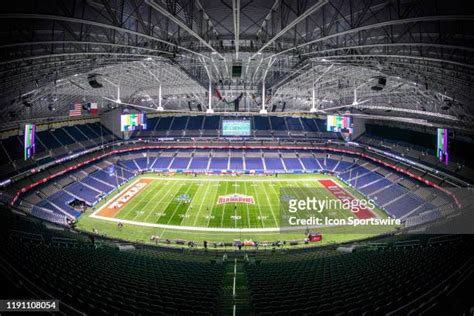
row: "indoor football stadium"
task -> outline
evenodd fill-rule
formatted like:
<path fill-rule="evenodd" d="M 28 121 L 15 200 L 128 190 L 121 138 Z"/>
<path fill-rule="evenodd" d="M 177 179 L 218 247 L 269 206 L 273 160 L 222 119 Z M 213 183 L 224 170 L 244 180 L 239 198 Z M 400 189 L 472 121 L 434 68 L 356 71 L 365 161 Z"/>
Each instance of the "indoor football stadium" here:
<path fill-rule="evenodd" d="M 0 3 L 0 271 L 0 314 L 91 315 L 366 315 L 474 315 L 474 8 L 468 0 L 7 0 Z"/>

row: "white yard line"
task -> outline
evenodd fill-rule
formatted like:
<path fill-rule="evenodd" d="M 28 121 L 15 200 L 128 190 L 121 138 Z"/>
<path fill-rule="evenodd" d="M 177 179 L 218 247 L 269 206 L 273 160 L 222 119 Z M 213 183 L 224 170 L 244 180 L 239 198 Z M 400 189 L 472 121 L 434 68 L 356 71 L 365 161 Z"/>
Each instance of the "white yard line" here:
<path fill-rule="evenodd" d="M 248 227 L 251 227 L 250 216 L 249 205 L 247 204 L 245 204 L 247 213 L 247 217 Z M 247 195 L 248 195 L 248 189 L 246 184 L 244 184 L 244 194 Z"/>
<path fill-rule="evenodd" d="M 125 218 L 127 218 L 129 214 L 133 214 L 133 213 L 140 203 L 141 202 L 145 200 L 145 202 L 146 202 L 149 195 L 153 193 L 153 197 L 154 197 L 154 193 L 153 192 L 149 192 L 145 193 L 144 191 L 149 188 L 149 186 L 148 185 L 152 185 L 153 183 L 154 182 L 150 182 L 147 186 L 146 189 L 145 189 L 132 199 L 136 202 L 131 206 L 131 208 L 125 213 L 122 212 L 129 206 L 128 203 L 117 213 L 116 213 L 114 217 L 120 215 L 118 214 L 123 213 L 124 214 L 120 214 Z M 133 220 L 137 219 L 141 214 L 136 214 L 134 215 L 133 216 Z M 149 203 L 148 201 L 145 206 Z M 141 210 L 141 211 L 145 212 L 142 210 Z"/>
<path fill-rule="evenodd" d="M 257 179 L 253 178 L 245 179 L 216 179 L 176 178 L 145 176 L 135 180 L 126 187 L 109 201 L 91 214 L 90 217 L 113 222 L 119 222 L 132 225 L 157 228 L 190 231 L 215 232 L 252 232 L 256 233 L 261 232 L 279 232 L 281 227 L 261 228 L 228 228 L 206 227 L 186 226 L 176 225 L 160 224 L 144 222 L 114 218 L 97 215 L 101 210 L 107 207 L 116 200 L 121 197 L 123 192 L 125 192 L 142 179 L 146 179 L 168 181 L 220 182 L 291 182 L 310 182 L 316 180 L 332 180 L 331 178 L 311 179 L 276 179 L 273 177 L 266 179 Z M 288 229 L 291 230 L 301 230 L 301 226 Z M 260 221 L 263 226 L 262 215 L 260 208 L 258 207 L 261 217 Z M 264 188 L 267 202 L 270 202 L 265 190 Z M 275 221 L 275 215 L 272 208 L 271 211 Z M 316 227 L 326 227 L 326 225 L 322 225 L 320 226 L 313 226 Z M 201 211 L 201 206 L 198 212 L 199 214 Z M 161 201 L 167 194 L 160 199 Z M 208 189 L 206 187 L 206 195 Z M 273 188 L 274 192 L 277 191 Z M 221 214 L 224 215 L 225 211 Z M 259 194 L 255 192 L 257 196 Z"/>
<path fill-rule="evenodd" d="M 264 225 L 263 217 L 261 209 L 259 205 L 260 205 L 259 200 L 260 200 L 259 197 L 261 194 L 259 191 L 258 193 L 254 186 L 253 188 L 255 196 L 255 205 L 259 212 L 260 216 L 260 222 L 262 226 L 262 228 L 265 228 L 265 223 Z"/>
<path fill-rule="evenodd" d="M 227 205 L 227 203 L 223 203 L 225 204 L 221 204 L 223 205 L 223 209 L 221 217 L 221 228 L 223 225 L 224 221 L 225 209 Z M 225 187 L 225 191 L 227 194 L 228 190 L 228 182 L 226 182 Z"/>
<path fill-rule="evenodd" d="M 304 188 L 303 188 L 298 185 L 295 187 L 288 187 L 297 197 L 299 196 L 298 192 L 303 192 L 303 195 L 305 193 Z M 310 216 L 315 214 L 311 214 L 307 209 L 306 212 L 307 216 Z M 311 188 L 317 189 L 321 188 L 314 184 L 315 185 Z"/>
<path fill-rule="evenodd" d="M 172 220 L 175 215 L 177 211 L 180 207 L 182 202 L 178 201 L 170 218 L 168 219 L 167 224 Z M 187 195 L 192 188 L 192 186 L 189 186 L 183 194 Z M 189 205 L 184 214 L 185 215 L 189 209 L 189 207 Z M 190 205 L 192 203 L 188 204 Z M 179 194 L 179 189 L 178 192 Z M 182 219 L 181 220 L 182 222 Z"/>
<path fill-rule="evenodd" d="M 198 211 L 194 220 L 193 225 L 196 225 L 198 218 L 199 220 L 199 215 L 203 206 L 203 204 L 206 199 L 208 192 L 210 186 L 205 184 L 205 189 L 204 198 L 201 199 L 201 202 Z"/>
<path fill-rule="evenodd" d="M 278 222 L 275 215 L 272 204 L 266 190 L 265 186 L 263 186 L 263 188 L 264 194 L 268 203 L 269 204 L 267 204 L 271 212 L 272 216 L 274 220 L 274 224 L 277 226 L 278 226 Z M 273 189 L 275 193 L 277 191 L 275 190 L 272 185 L 272 189 Z M 279 194 L 276 195 L 279 196 Z"/>
<path fill-rule="evenodd" d="M 208 215 L 206 227 L 208 227 L 212 219 L 213 213 L 213 207 L 211 207 L 209 211 L 211 212 L 209 213 L 208 214 Z M 215 201 L 218 196 L 219 188 L 218 186 L 216 189 L 216 190 L 213 195 L 211 200 L 211 206 L 213 202 L 212 201 Z M 206 197 L 206 199 L 205 197 L 206 203 L 208 198 Z"/>
<path fill-rule="evenodd" d="M 227 179 L 229 178 L 223 179 L 219 179 L 197 178 L 176 178 L 168 177 L 170 178 L 162 177 L 145 176 L 140 178 L 141 179 L 163 180 L 164 181 L 187 181 L 210 182 L 300 182 L 304 181 L 327 180 L 333 180 L 332 178 L 328 178 L 298 179 L 281 179 L 273 177 L 268 177 L 268 179 Z"/>
<path fill-rule="evenodd" d="M 165 207 L 162 207 L 161 202 L 162 204 L 163 199 L 165 199 L 171 191 L 173 191 L 175 187 L 175 185 L 174 185 L 166 187 L 168 188 L 164 194 L 163 193 L 161 190 L 159 190 L 154 194 L 153 199 L 148 202 L 147 205 L 152 201 L 156 202 L 155 207 L 157 205 L 159 206 L 159 210 L 157 210 L 163 214 L 171 202 L 169 200 Z M 145 221 L 147 221 L 147 220 L 151 214 L 153 214 L 157 211 L 155 208 L 146 216 Z M 161 195 L 161 197 L 157 202 L 154 199 L 154 198 L 157 194 Z M 164 215 L 159 215 L 156 219 L 157 221 Z"/>

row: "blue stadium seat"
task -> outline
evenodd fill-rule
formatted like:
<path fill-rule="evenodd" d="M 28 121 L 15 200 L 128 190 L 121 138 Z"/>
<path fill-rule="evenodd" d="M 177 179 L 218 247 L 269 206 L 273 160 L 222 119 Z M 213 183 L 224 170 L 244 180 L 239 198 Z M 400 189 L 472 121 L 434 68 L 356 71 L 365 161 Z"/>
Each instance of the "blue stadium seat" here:
<path fill-rule="evenodd" d="M 141 170 L 146 170 L 148 167 L 147 158 L 145 157 L 143 158 L 138 158 L 134 159 L 136 163 Z"/>
<path fill-rule="evenodd" d="M 301 118 L 302 123 L 305 130 L 309 132 L 318 132 L 320 131 L 314 120 L 315 119 L 309 118 Z"/>
<path fill-rule="evenodd" d="M 173 118 L 171 117 L 161 117 L 156 127 L 156 130 L 161 131 L 166 131 L 170 129 L 171 123 Z"/>
<path fill-rule="evenodd" d="M 264 158 L 266 170 L 276 170 L 274 171 L 280 170 L 278 171 L 284 170 L 284 167 L 282 162 L 280 158 Z"/>
<path fill-rule="evenodd" d="M 239 157 L 231 157 L 230 160 L 230 169 L 233 170 L 243 170 L 243 158 Z"/>
<path fill-rule="evenodd" d="M 209 169 L 214 170 L 212 169 L 223 170 L 227 170 L 228 168 L 228 158 L 218 157 L 213 157 L 215 158 L 211 158 L 211 163 L 210 161 Z"/>
<path fill-rule="evenodd" d="M 17 136 L 12 136 L 8 138 L 3 140 L 2 141 L 3 147 L 5 148 L 9 155 L 11 159 L 12 160 L 23 159 L 24 153 L 23 144 L 19 137 Z"/>
<path fill-rule="evenodd" d="M 101 182 L 94 178 L 90 176 L 87 177 L 81 180 L 81 182 L 98 190 L 105 193 L 109 193 L 114 190 L 115 186 Z"/>
<path fill-rule="evenodd" d="M 48 199 L 41 202 L 38 205 L 54 211 L 60 214 L 62 210 L 63 211 L 77 218 L 81 213 L 75 210 L 68 204 L 75 200 L 73 196 L 64 191 L 59 191 L 54 194 L 48 197 Z M 52 203 L 61 209 L 59 210 L 54 206 L 47 201 L 53 202 Z"/>
<path fill-rule="evenodd" d="M 9 160 L 9 159 L 5 150 L 4 151 L 3 141 L 2 139 L 2 145 L 0 145 L 0 160 L 2 165 L 7 163 Z"/>
<path fill-rule="evenodd" d="M 298 159 L 299 158 L 283 158 L 283 161 L 285 165 L 287 170 L 303 170 L 303 167 Z"/>
<path fill-rule="evenodd" d="M 175 157 L 173 161 L 170 166 L 170 169 L 186 169 L 189 163 L 190 159 L 191 158 L 183 157 Z"/>
<path fill-rule="evenodd" d="M 261 158 L 258 158 L 246 157 L 245 160 L 246 169 L 249 170 L 264 170 L 264 166 Z"/>
<path fill-rule="evenodd" d="M 156 130 L 156 125 L 157 125 L 159 121 L 159 117 L 154 117 L 152 118 L 147 118 L 147 131 L 151 131 Z"/>
<path fill-rule="evenodd" d="M 318 119 L 314 119 L 315 122 L 319 131 L 324 132 L 328 131 L 327 130 L 326 124 L 326 120 Z"/>
<path fill-rule="evenodd" d="M 270 130 L 270 125 L 269 118 L 266 116 L 255 116 L 254 119 L 254 125 L 256 130 Z"/>
<path fill-rule="evenodd" d="M 192 169 L 207 169 L 207 167 L 209 162 L 209 158 L 207 157 L 194 157 L 192 160 L 189 168 Z"/>
<path fill-rule="evenodd" d="M 94 139 L 100 137 L 100 134 L 96 134 L 96 132 L 88 125 L 90 124 L 80 124 L 82 125 L 78 125 L 74 126 L 77 127 L 82 133 L 86 135 L 88 139 Z"/>
<path fill-rule="evenodd" d="M 203 122 L 204 118 L 204 116 L 190 116 L 189 119 L 187 129 L 190 130 L 198 130 L 202 129 Z"/>
<path fill-rule="evenodd" d="M 79 182 L 76 182 L 66 187 L 65 190 L 75 196 L 85 201 L 87 204 L 92 205 L 96 202 L 101 194 L 95 190 L 92 189 Z"/>
<path fill-rule="evenodd" d="M 67 126 L 63 128 L 67 131 L 67 133 L 70 135 L 74 138 L 74 140 L 78 142 L 85 141 L 87 140 L 87 138 L 80 130 L 75 127 L 77 126 Z"/>
<path fill-rule="evenodd" d="M 305 169 L 310 170 L 321 170 L 321 168 L 316 159 L 312 158 L 301 158 L 301 162 L 302 162 L 305 168 Z"/>
<path fill-rule="evenodd" d="M 169 166 L 172 160 L 172 157 L 158 157 L 151 168 L 154 169 L 165 169 L 169 168 Z"/>
<path fill-rule="evenodd" d="M 285 123 L 285 119 L 282 117 L 271 116 L 270 119 L 271 125 L 273 130 L 287 130 L 287 127 Z"/>
<path fill-rule="evenodd" d="M 113 133 L 106 128 L 106 127 L 99 123 L 91 123 L 93 124 L 88 124 L 88 128 L 89 127 L 100 137 L 104 137 L 112 134 Z"/>
<path fill-rule="evenodd" d="M 207 116 L 206 115 L 203 129 L 208 130 L 214 130 L 219 129 L 220 120 L 220 116 Z"/>
<path fill-rule="evenodd" d="M 289 118 L 286 118 L 287 123 L 289 131 L 302 131 L 303 129 L 303 127 L 299 118 L 287 117 Z"/>
<path fill-rule="evenodd" d="M 175 116 L 170 127 L 170 130 L 184 130 L 186 127 L 188 121 L 188 117 L 186 116 L 177 116 L 176 118 Z"/>

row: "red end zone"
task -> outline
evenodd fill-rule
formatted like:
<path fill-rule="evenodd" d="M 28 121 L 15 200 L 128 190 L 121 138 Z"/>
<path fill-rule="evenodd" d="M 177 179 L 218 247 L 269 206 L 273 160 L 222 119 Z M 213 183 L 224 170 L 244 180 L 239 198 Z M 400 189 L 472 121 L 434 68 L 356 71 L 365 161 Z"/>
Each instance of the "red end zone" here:
<path fill-rule="evenodd" d="M 131 185 L 125 190 L 123 191 L 101 208 L 96 215 L 106 217 L 113 217 L 131 200 L 142 190 L 145 186 L 153 181 L 152 179 L 148 179 L 144 178 L 146 179 L 141 179 L 135 183 Z"/>
<path fill-rule="evenodd" d="M 348 192 L 332 180 L 318 180 L 321 184 L 335 196 L 340 200 L 346 200 L 351 201 L 355 199 L 353 195 Z M 365 206 L 360 205 L 357 210 L 354 214 L 357 218 L 362 219 L 367 219 L 376 217 L 376 215 L 369 209 Z"/>

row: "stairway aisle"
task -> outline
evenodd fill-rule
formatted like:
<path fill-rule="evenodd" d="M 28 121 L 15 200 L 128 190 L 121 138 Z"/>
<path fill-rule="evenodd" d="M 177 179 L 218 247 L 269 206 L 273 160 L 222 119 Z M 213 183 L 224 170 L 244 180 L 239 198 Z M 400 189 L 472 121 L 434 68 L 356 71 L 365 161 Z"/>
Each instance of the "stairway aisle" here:
<path fill-rule="evenodd" d="M 250 298 L 243 260 L 242 258 L 239 259 L 235 258 L 226 262 L 224 281 L 222 290 L 219 298 L 218 311 L 220 315 L 252 315 L 253 313 L 250 303 Z"/>

